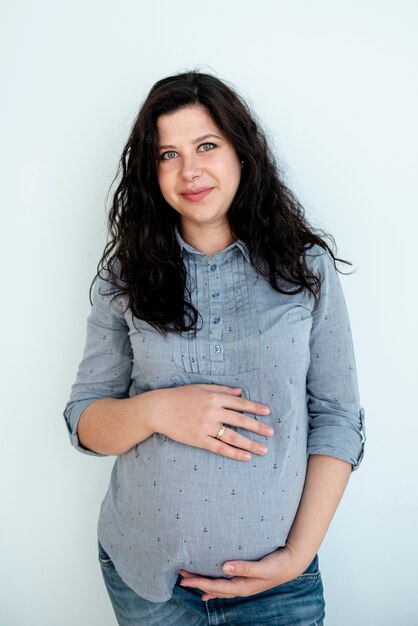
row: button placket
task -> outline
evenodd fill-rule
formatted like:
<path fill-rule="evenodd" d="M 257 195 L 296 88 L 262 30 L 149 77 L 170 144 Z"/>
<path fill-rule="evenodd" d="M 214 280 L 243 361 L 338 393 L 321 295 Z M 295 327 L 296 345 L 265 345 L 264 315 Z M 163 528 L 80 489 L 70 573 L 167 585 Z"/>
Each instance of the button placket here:
<path fill-rule="evenodd" d="M 212 373 L 223 373 L 223 367 L 224 355 L 222 341 L 223 312 L 222 291 L 220 273 L 220 266 L 211 260 L 208 263 L 208 285 L 211 296 L 209 302 L 209 333 L 211 352 L 211 361 L 216 366 L 212 368 Z"/>

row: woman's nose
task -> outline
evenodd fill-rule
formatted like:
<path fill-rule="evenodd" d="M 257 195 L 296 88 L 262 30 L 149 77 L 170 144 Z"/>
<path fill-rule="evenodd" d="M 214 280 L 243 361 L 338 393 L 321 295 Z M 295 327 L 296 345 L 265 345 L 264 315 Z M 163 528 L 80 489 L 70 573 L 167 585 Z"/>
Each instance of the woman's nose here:
<path fill-rule="evenodd" d="M 196 178 L 200 176 L 202 172 L 198 159 L 195 155 L 187 157 L 183 155 L 182 161 L 181 174 L 184 179 L 189 180 Z"/>

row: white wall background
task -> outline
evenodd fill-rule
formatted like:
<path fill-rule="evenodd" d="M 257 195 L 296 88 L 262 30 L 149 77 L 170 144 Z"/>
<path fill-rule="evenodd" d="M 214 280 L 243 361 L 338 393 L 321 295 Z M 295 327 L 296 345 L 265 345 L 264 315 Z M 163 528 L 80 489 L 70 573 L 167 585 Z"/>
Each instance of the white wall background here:
<path fill-rule="evenodd" d="M 156 80 L 183 69 L 201 66 L 234 83 L 269 129 L 292 186 L 315 224 L 335 234 L 340 256 L 353 260 L 359 271 L 342 281 L 352 321 L 362 401 L 366 409 L 368 442 L 363 466 L 353 476 L 319 554 L 327 602 L 327 626 L 412 626 L 418 624 L 416 595 L 417 521 L 418 516 L 416 456 L 417 424 L 416 240 L 417 218 L 417 2 L 404 0 L 283 1 L 213 0 L 203 3 L 187 0 L 150 2 L 93 0 L 65 2 L 22 0 L 3 4 L 0 30 L 2 89 L 0 119 L 1 131 L 2 293 L 1 318 L 2 416 L 1 435 L 0 624 L 4 626 L 111 626 L 116 624 L 96 560 L 96 520 L 113 461 L 80 455 L 70 447 L 62 415 L 84 346 L 85 320 L 89 311 L 88 288 L 105 242 L 105 197 L 131 124 L 141 101 Z"/>

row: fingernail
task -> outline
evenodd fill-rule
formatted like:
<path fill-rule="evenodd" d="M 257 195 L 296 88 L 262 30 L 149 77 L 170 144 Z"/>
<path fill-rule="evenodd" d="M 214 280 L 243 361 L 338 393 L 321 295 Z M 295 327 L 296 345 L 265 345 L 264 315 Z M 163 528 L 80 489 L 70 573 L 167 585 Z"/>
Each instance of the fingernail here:
<path fill-rule="evenodd" d="M 260 446 L 257 448 L 257 452 L 260 454 L 266 454 L 268 452 L 268 448 L 265 446 Z"/>
<path fill-rule="evenodd" d="M 275 434 L 274 433 L 274 432 L 273 428 L 269 427 L 266 427 L 264 431 L 264 434 L 269 435 Z"/>
<path fill-rule="evenodd" d="M 225 565 L 224 568 L 224 572 L 229 573 L 230 573 L 234 572 L 235 568 L 233 565 Z"/>
<path fill-rule="evenodd" d="M 263 411 L 266 415 L 269 414 L 270 414 L 271 410 L 269 407 L 265 407 L 264 406 Z"/>

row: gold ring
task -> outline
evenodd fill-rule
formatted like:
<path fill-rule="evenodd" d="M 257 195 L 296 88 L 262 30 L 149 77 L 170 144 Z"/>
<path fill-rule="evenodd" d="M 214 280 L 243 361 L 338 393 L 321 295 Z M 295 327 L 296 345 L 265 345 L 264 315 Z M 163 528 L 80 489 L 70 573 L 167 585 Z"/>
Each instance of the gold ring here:
<path fill-rule="evenodd" d="M 224 434 L 225 430 L 225 426 L 223 424 L 218 431 L 218 432 L 216 436 L 216 438 L 220 439 L 220 437 Z"/>

